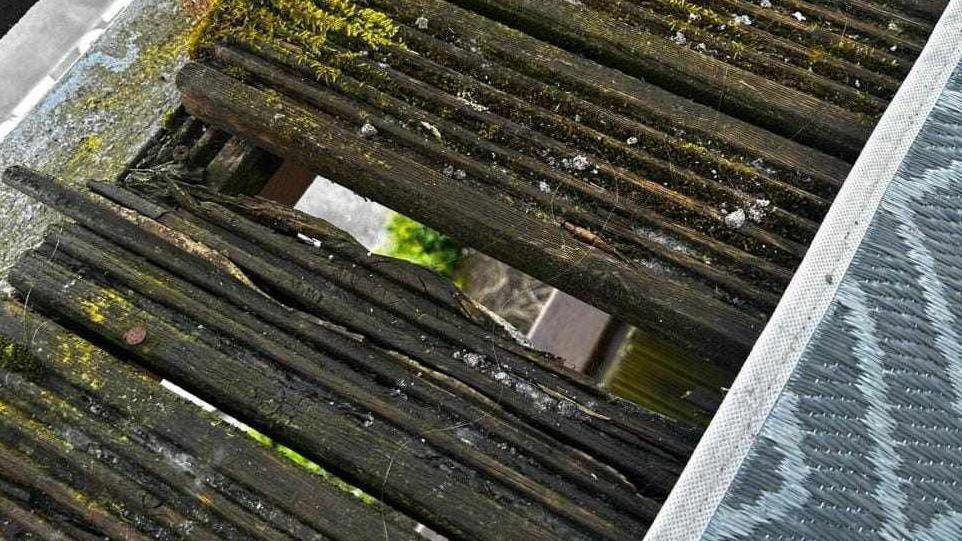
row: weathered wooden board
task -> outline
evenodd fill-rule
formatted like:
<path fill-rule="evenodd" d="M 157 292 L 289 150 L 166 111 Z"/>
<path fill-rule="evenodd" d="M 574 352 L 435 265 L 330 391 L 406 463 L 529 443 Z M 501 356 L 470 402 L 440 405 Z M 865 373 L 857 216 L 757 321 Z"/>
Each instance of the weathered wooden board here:
<path fill-rule="evenodd" d="M 594 304 L 640 324 L 656 320 L 678 336 L 703 337 L 702 346 L 737 359 L 746 352 L 760 328 L 762 322 L 719 301 L 704 296 L 688 285 L 662 278 L 643 265 L 623 260 L 579 239 L 556 221 L 538 218 L 513 205 L 500 203 L 498 193 L 460 182 L 407 156 L 360 138 L 328 116 L 284 100 L 269 107 L 266 94 L 198 64 L 190 64 L 180 76 L 186 106 L 196 114 L 217 125 L 223 125 L 256 141 L 258 145 L 318 170 L 337 182 L 351 179 L 349 185 L 363 195 L 370 196 L 433 227 L 453 233 L 460 240 L 565 290 L 577 292 Z"/>
<path fill-rule="evenodd" d="M 607 396 L 582 377 L 564 370 L 555 359 L 528 350 L 439 278 L 411 265 L 371 256 L 347 236 L 318 220 L 263 199 L 235 199 L 197 188 L 172 188 L 169 196 L 151 201 L 118 187 L 92 184 L 103 197 L 70 189 L 49 178 L 15 167 L 4 174 L 7 183 L 53 206 L 78 222 L 51 231 L 46 242 L 16 265 L 10 281 L 31 305 L 91 338 L 97 345 L 176 383 L 299 452 L 405 514 L 454 539 L 501 539 L 507 531 L 526 539 L 634 539 L 644 531 L 692 449 L 697 432 Z"/>
<path fill-rule="evenodd" d="M 65 539 L 259 539 L 263 540 L 314 539 L 372 539 L 389 535 L 391 539 L 418 539 L 415 530 L 417 523 L 369 497 L 363 500 L 350 493 L 351 488 L 310 472 L 169 392 L 152 375 L 120 360 L 68 330 L 12 301 L 0 307 L 0 334 L 6 337 L 0 391 L 0 504 L 0 513 L 18 525 L 3 533 L 14 539 L 31 532 L 43 539 L 56 539 L 55 530 Z"/>
<path fill-rule="evenodd" d="M 738 365 L 791 276 L 854 158 L 933 27 L 917 9 L 863 2 L 845 8 L 801 1 L 762 6 L 739 0 L 716 0 L 694 3 L 665 0 L 536 0 L 366 0 L 361 5 L 378 10 L 397 32 L 394 40 L 325 30 L 280 4 L 267 3 L 251 15 L 257 26 L 228 34 L 234 41 L 204 49 L 203 63 L 188 66 L 179 79 L 186 107 L 206 122 L 255 140 L 269 150 L 446 233 L 606 311 L 730 367 Z"/>
<path fill-rule="evenodd" d="M 859 118 L 858 113 L 879 114 L 885 105 L 866 97 L 856 89 L 830 83 L 806 68 L 791 66 L 780 59 L 768 61 L 753 58 L 751 46 L 742 45 L 742 54 L 731 54 L 723 61 L 668 40 L 672 23 L 666 24 L 662 36 L 649 33 L 650 25 L 632 15 L 646 15 L 645 9 L 617 9 L 632 6 L 632 2 L 589 1 L 579 5 L 560 0 L 454 0 L 458 4 L 517 28 L 523 28 L 527 34 L 544 39 L 669 89 L 678 94 L 718 108 L 722 111 L 843 157 L 854 158 L 870 132 L 871 124 Z M 725 59 L 726 50 L 716 54 Z M 736 29 L 738 23 L 727 21 Z M 757 73 L 748 70 L 752 65 Z M 831 102 L 845 103 L 845 107 Z"/>

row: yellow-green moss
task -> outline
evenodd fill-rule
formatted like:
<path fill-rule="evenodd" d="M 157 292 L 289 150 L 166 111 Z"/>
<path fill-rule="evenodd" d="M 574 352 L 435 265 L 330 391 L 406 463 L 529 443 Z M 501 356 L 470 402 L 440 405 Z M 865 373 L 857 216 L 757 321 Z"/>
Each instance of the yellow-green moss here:
<path fill-rule="evenodd" d="M 26 348 L 5 338 L 0 335 L 0 368 L 21 374 L 28 377 L 32 377 L 39 376 L 42 372 L 42 365 L 40 361 L 28 352 Z"/>
<path fill-rule="evenodd" d="M 78 375 L 82 381 L 96 391 L 104 386 L 104 381 L 90 365 L 96 350 L 92 344 L 77 337 L 65 337 L 57 346 L 58 361 L 62 364 L 71 366 L 74 373 Z"/>
<path fill-rule="evenodd" d="M 82 141 L 76 148 L 67 165 L 68 170 L 72 170 L 83 164 L 95 161 L 99 158 L 100 152 L 104 146 L 104 142 L 103 138 L 95 134 L 85 137 Z"/>
<path fill-rule="evenodd" d="M 265 96 L 265 101 L 267 105 L 273 108 L 278 108 L 281 104 L 281 94 L 273 89 L 269 89 L 264 92 Z"/>
<path fill-rule="evenodd" d="M 354 41 L 370 49 L 399 44 L 395 39 L 398 27 L 392 19 L 380 11 L 359 7 L 347 0 L 217 0 L 208 17 L 200 21 L 188 39 L 188 47 L 196 55 L 211 45 L 221 41 L 236 41 L 256 49 L 264 44 L 289 49 L 291 45 L 297 50 L 295 57 L 298 62 L 311 70 L 319 80 L 329 80 L 337 77 L 338 71 L 333 63 L 354 56 L 334 53 L 328 46 L 328 39 L 335 34 Z"/>
<path fill-rule="evenodd" d="M 112 290 L 107 290 L 103 298 L 98 298 L 84 299 L 79 302 L 89 320 L 94 323 L 99 324 L 104 322 L 106 318 L 106 310 L 113 304 L 126 304 L 126 300 L 118 293 Z"/>

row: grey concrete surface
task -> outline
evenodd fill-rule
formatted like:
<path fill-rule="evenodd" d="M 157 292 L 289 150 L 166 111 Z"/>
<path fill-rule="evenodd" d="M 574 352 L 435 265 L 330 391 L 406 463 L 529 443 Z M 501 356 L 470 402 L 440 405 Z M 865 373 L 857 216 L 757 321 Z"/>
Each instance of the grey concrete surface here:
<path fill-rule="evenodd" d="M 377 203 L 359 196 L 350 190 L 323 177 L 317 177 L 307 191 L 297 203 L 296 208 L 314 216 L 321 218 L 350 234 L 369 250 L 375 250 L 383 244 L 386 237 L 385 225 L 392 211 Z"/>
<path fill-rule="evenodd" d="M 46 77 L 53 73 L 56 79 L 56 69 L 76 58 L 73 52 L 77 43 L 92 30 L 106 26 L 102 16 L 115 0 L 41 0 L 28 11 L 20 21 L 0 41 L 0 90 L 0 122 L 6 120 L 25 96 Z"/>
<path fill-rule="evenodd" d="M 25 165 L 78 184 L 90 179 L 112 179 L 122 170 L 160 125 L 163 113 L 178 102 L 172 77 L 183 63 L 187 36 L 193 24 L 181 9 L 179 0 L 134 0 L 115 22 L 64 75 L 20 124 L 0 142 L 0 171 L 13 164 Z M 38 243 L 47 225 L 59 220 L 56 215 L 15 192 L 0 187 L 0 286 L 7 269 L 23 251 Z"/>

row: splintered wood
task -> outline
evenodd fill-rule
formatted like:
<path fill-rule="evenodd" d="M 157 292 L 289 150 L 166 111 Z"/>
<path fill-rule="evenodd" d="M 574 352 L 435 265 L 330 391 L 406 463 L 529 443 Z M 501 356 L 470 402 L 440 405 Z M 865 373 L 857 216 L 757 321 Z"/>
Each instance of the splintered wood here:
<path fill-rule="evenodd" d="M 639 327 L 631 335 L 650 342 L 616 383 L 682 416 L 686 399 L 701 409 L 684 417 L 702 423 L 717 406 L 725 379 L 736 372 L 790 280 L 857 154 L 919 53 L 944 4 L 941 0 L 852 1 L 584 0 L 220 0 L 198 36 L 198 54 L 177 77 L 184 105 L 116 183 L 91 182 L 85 191 L 22 167 L 7 169 L 3 181 L 68 217 L 9 272 L 13 294 L 0 308 L 0 536 L 13 539 L 436 540 L 632 541 L 641 539 L 694 449 L 701 431 L 608 395 L 592 380 L 529 346 L 441 277 L 410 264 L 371 254 L 331 224 L 253 194 L 291 192 L 276 179 L 323 175 Z M 220 411 L 207 413 L 165 389 L 165 379 Z"/>
<path fill-rule="evenodd" d="M 405 263 L 371 255 L 349 237 L 324 222 L 263 199 L 235 198 L 188 186 L 156 188 L 152 201 L 119 187 L 92 183 L 93 193 L 79 191 L 26 169 L 12 168 L 3 177 L 8 184 L 59 210 L 75 222 L 51 230 L 44 244 L 24 257 L 9 275 L 24 304 L 9 303 L 0 317 L 0 331 L 20 354 L 37 360 L 29 371 L 8 360 L 3 367 L 18 383 L 0 388 L 0 407 L 23 412 L 19 436 L 0 439 L 0 487 L 0 495 L 21 508 L 36 498 L 52 498 L 57 505 L 35 517 L 54 529 L 72 524 L 61 512 L 86 518 L 84 524 L 98 532 L 130 527 L 147 537 L 192 526 L 201 538 L 232 538 L 227 531 L 285 531 L 286 523 L 257 516 L 260 501 L 272 509 L 319 504 L 277 498 L 277 492 L 298 469 L 290 464 L 270 464 L 287 474 L 263 475 L 259 458 L 240 464 L 228 444 L 217 443 L 196 455 L 192 418 L 221 442 L 232 438 L 251 453 L 267 453 L 196 412 L 186 415 L 184 432 L 153 437 L 155 430 L 175 430 L 186 406 L 161 391 L 155 378 L 167 379 L 300 454 L 371 497 L 373 508 L 328 486 L 331 502 L 316 522 L 360 514 L 340 529 L 290 518 L 302 528 L 315 528 L 331 539 L 381 539 L 386 527 L 410 537 L 417 522 L 452 539 L 503 539 L 506 531 L 524 539 L 637 539 L 644 532 L 691 452 L 699 432 L 602 393 L 586 377 L 565 371 L 554 358 L 529 350 L 437 275 Z M 37 458 L 36 446 L 91 473 L 80 479 Z M 72 404 L 33 416 L 33 395 Z M 82 496 L 65 508 L 58 494 Z M 330 483 L 303 472 L 307 483 Z M 188 249 L 181 235 L 206 249 Z M 236 469 L 259 480 L 251 486 Z M 243 483 L 247 497 L 230 492 Z M 19 423 L 19 416 L 6 416 L 4 423 Z"/>
<path fill-rule="evenodd" d="M 819 1 L 760 6 L 742 1 L 606 0 L 369 0 L 358 4 L 390 19 L 391 39 L 366 40 L 314 24 L 272 0 L 242 22 L 255 29 L 284 28 L 262 35 L 244 28 L 220 31 L 231 40 L 208 45 L 178 78 L 186 108 L 205 122 L 235 134 L 405 214 L 689 351 L 732 371 L 740 365 L 792 275 L 849 168 L 932 29 L 934 4 L 863 2 L 843 7 Z"/>

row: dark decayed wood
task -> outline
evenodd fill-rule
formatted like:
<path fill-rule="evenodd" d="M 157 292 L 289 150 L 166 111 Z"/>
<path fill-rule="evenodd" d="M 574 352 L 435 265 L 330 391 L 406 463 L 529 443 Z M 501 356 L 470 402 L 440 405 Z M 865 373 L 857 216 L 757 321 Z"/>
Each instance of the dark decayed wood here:
<path fill-rule="evenodd" d="M 373 196 L 396 210 L 416 217 L 430 226 L 448 231 L 464 242 L 559 287 L 638 324 L 657 327 L 706 354 L 737 363 L 747 351 L 761 327 L 761 321 L 672 280 L 585 243 L 558 224 L 536 218 L 515 207 L 498 202 L 501 196 L 480 192 L 410 158 L 363 139 L 339 126 L 323 113 L 299 107 L 285 99 L 270 105 L 264 93 L 199 64 L 189 64 L 178 77 L 185 105 L 195 114 L 254 140 L 259 146 L 315 169 L 336 181 L 350 180 L 349 185 L 363 195 Z"/>
<path fill-rule="evenodd" d="M 89 528 L 89 538 L 136 539 L 159 538 L 288 540 L 293 539 L 351 540 L 356 539 L 417 539 L 414 521 L 369 498 L 365 502 L 316 474 L 312 474 L 162 388 L 158 380 L 17 303 L 7 301 L 0 314 L 0 332 L 11 341 L 27 345 L 26 350 L 40 365 L 40 370 L 26 379 L 10 365 L 4 367 L 0 398 L 4 414 L 0 420 L 0 489 L 15 517 L 22 517 L 28 529 L 59 529 L 75 539 L 72 528 Z"/>
<path fill-rule="evenodd" d="M 21 260 L 9 279 L 31 304 L 127 359 L 170 380 L 300 452 L 403 513 L 452 538 L 499 539 L 507 530 L 524 539 L 634 539 L 643 533 L 692 449 L 695 432 L 601 393 L 586 379 L 564 371 L 552 358 L 524 349 L 482 311 L 426 271 L 368 256 L 358 244 L 324 222 L 262 199 L 232 198 L 200 188 L 170 186 L 171 196 L 154 202 L 120 188 L 91 184 L 105 198 L 73 190 L 50 178 L 16 167 L 5 173 L 5 182 L 55 207 L 78 222 L 51 231 L 44 244 Z M 184 512 L 162 498 L 170 508 L 165 525 L 177 523 Z M 142 489 L 119 477 L 112 490 L 129 485 L 127 497 Z"/>

